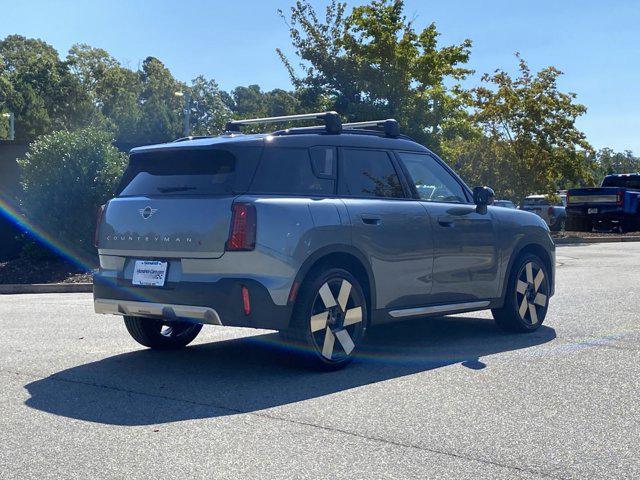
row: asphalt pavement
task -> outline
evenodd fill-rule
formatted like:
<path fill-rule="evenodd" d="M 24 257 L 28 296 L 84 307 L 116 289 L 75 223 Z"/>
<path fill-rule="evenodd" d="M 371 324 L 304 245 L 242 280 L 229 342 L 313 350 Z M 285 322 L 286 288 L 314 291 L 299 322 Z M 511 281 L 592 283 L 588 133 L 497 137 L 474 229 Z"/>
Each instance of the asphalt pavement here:
<path fill-rule="evenodd" d="M 178 352 L 155 352 L 142 348 L 129 337 L 119 317 L 94 315 L 91 294 L 0 295 L 0 478 L 346 478 L 350 479 L 407 478 L 640 478 L 640 306 L 640 242 L 558 247 L 557 290 L 544 326 L 534 334 L 508 335 L 497 330 L 488 312 L 406 322 L 372 329 L 359 358 L 345 370 L 331 373 L 310 372 L 293 366 L 273 332 L 207 326 L 191 347 Z"/>

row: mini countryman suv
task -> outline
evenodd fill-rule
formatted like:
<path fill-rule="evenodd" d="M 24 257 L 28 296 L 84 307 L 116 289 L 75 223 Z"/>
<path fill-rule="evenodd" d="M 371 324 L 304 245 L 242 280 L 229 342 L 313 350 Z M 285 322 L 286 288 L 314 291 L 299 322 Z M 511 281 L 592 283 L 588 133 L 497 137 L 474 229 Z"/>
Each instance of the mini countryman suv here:
<path fill-rule="evenodd" d="M 336 112 L 230 121 L 225 134 L 217 137 L 184 138 L 171 143 L 133 149 L 116 197 L 101 208 L 95 236 L 101 265 L 94 275 L 95 312 L 123 316 L 126 327 L 137 343 L 156 349 L 182 348 L 196 337 L 204 324 L 276 329 L 301 357 L 327 369 L 341 367 L 352 359 L 369 326 L 411 318 L 491 309 L 498 325 L 508 331 L 532 332 L 543 323 L 554 288 L 555 248 L 544 220 L 532 213 L 492 206 L 494 192 L 485 186 L 471 189 L 435 154 L 400 133 L 395 120 L 342 124 Z M 294 122 L 315 119 L 319 126 L 289 128 L 265 134 L 242 134 L 243 125 Z"/>

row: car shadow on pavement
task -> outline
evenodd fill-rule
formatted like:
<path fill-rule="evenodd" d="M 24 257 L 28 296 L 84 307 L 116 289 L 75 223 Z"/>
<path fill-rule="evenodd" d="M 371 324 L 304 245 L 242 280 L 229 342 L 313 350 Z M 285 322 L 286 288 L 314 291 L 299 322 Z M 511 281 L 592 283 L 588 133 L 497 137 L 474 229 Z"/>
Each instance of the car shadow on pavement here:
<path fill-rule="evenodd" d="M 334 372 L 311 371 L 298 366 L 276 334 L 259 335 L 195 345 L 179 351 L 162 352 L 144 349 L 113 356 L 58 372 L 48 377 L 25 385 L 31 397 L 25 402 L 29 407 L 69 418 L 114 425 L 150 425 L 252 412 L 319 397 L 366 385 L 457 364 L 477 371 L 491 365 L 491 355 L 525 348 L 549 342 L 556 337 L 555 330 L 545 326 L 530 334 L 503 334 L 488 318 L 456 317 L 421 319 L 380 326 L 371 329 L 355 361 L 345 369 Z"/>

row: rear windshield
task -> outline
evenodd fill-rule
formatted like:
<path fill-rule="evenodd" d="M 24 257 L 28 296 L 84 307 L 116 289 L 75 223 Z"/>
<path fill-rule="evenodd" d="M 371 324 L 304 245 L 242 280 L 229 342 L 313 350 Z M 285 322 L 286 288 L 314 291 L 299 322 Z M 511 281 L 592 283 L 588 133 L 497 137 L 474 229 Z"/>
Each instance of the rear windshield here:
<path fill-rule="evenodd" d="M 545 198 L 525 198 L 523 202 L 523 205 L 527 206 L 544 205 L 549 205 L 549 201 Z"/>
<path fill-rule="evenodd" d="M 640 176 L 636 175 L 631 176 L 615 176 L 605 177 L 602 183 L 602 187 L 617 187 L 633 189 L 640 189 Z"/>
<path fill-rule="evenodd" d="M 251 176 L 239 166 L 236 158 L 230 151 L 206 149 L 180 150 L 176 149 L 136 154 L 132 155 L 120 185 L 119 196 L 160 195 L 220 195 L 236 193 L 239 177 L 248 177 L 246 184 Z"/>

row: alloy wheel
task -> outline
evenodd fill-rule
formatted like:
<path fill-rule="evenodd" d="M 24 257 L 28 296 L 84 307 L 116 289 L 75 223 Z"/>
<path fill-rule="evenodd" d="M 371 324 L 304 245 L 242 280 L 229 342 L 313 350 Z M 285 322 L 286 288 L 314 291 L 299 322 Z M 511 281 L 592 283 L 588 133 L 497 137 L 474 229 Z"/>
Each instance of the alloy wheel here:
<path fill-rule="evenodd" d="M 327 361 L 338 362 L 350 356 L 363 334 L 364 327 L 363 323 L 364 315 L 363 309 L 365 301 L 359 291 L 347 280 L 343 278 L 334 278 L 325 282 L 318 291 L 312 306 L 310 321 L 310 326 L 315 348 Z"/>
<path fill-rule="evenodd" d="M 548 300 L 548 281 L 545 275 L 543 268 L 535 262 L 529 261 L 523 265 L 516 280 L 516 304 L 518 308 L 518 313 L 520 317 L 525 323 L 534 326 L 543 320 L 546 312 Z"/>

